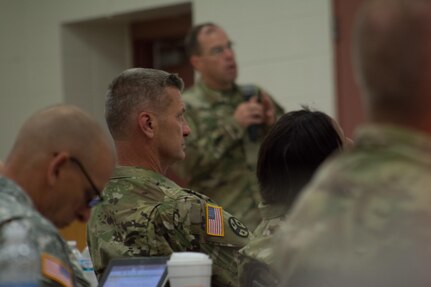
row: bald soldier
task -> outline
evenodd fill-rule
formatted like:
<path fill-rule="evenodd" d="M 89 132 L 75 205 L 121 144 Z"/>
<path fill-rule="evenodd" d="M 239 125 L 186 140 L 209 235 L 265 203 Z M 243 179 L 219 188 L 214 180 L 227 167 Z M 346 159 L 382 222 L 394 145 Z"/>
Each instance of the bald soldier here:
<path fill-rule="evenodd" d="M 431 116 L 429 109 L 431 105 L 431 0 L 367 0 L 361 9 L 356 24 L 355 43 L 356 66 L 366 106 L 368 124 L 358 130 L 353 150 L 341 154 L 333 159 L 322 168 L 315 179 L 304 192 L 284 226 L 280 237 L 283 244 L 275 250 L 285 259 L 279 269 L 285 276 L 283 286 L 391 286 L 431 286 L 430 268 L 431 264 Z"/>
<path fill-rule="evenodd" d="M 39 286 L 89 286 L 76 262 L 71 261 L 69 248 L 58 232 L 57 228 L 63 228 L 75 220 L 86 222 L 90 216 L 90 209 L 102 200 L 100 192 L 111 175 L 114 165 L 114 152 L 109 140 L 100 126 L 84 112 L 74 106 L 60 105 L 44 109 L 36 113 L 26 121 L 19 132 L 12 149 L 0 171 L 0 241 L 3 241 L 3 229 L 8 227 L 11 223 L 17 223 L 28 228 L 28 238 L 40 253 L 41 266 L 51 266 L 52 268 L 41 268 Z M 62 270 L 61 273 L 54 270 Z"/>
<path fill-rule="evenodd" d="M 88 242 L 96 273 L 101 274 L 111 258 L 130 256 L 165 256 L 177 251 L 197 251 L 207 253 L 213 259 L 213 269 L 212 286 L 237 286 L 238 282 L 236 264 L 234 258 L 240 248 L 248 242 L 249 232 L 243 223 L 225 211 L 209 198 L 197 192 L 181 188 L 165 176 L 167 170 L 172 164 L 185 158 L 185 138 L 192 132 L 184 118 L 185 107 L 180 94 L 184 84 L 178 76 L 158 70 L 137 68 L 126 70 L 114 79 L 107 93 L 105 117 L 116 147 L 119 163 L 105 190 L 106 201 L 95 208 L 88 226 Z"/>

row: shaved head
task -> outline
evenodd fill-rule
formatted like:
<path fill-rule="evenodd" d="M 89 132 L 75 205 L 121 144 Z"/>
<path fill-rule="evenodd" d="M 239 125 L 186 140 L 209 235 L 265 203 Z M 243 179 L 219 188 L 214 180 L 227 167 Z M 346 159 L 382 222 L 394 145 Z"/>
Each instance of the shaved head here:
<path fill-rule="evenodd" d="M 115 163 L 114 150 L 110 140 L 101 127 L 95 120 L 77 107 L 68 105 L 57 105 L 40 110 L 26 120 L 19 132 L 12 149 L 4 165 L 3 170 L 4 175 L 17 183 L 31 198 L 38 211 L 58 227 L 65 227 L 74 220 L 87 221 L 90 215 L 90 208 L 87 203 L 97 195 L 98 190 L 102 190 L 112 173 Z"/>
<path fill-rule="evenodd" d="M 91 117 L 77 107 L 68 105 L 58 105 L 43 109 L 30 117 L 24 124 L 20 130 L 10 155 L 12 157 L 18 154 L 35 155 L 39 153 L 48 154 L 53 154 L 65 150 L 78 157 L 86 158 L 90 161 L 96 156 L 100 148 L 107 150 L 111 145 L 109 139 L 99 124 Z M 113 153 L 111 146 L 111 154 Z"/>

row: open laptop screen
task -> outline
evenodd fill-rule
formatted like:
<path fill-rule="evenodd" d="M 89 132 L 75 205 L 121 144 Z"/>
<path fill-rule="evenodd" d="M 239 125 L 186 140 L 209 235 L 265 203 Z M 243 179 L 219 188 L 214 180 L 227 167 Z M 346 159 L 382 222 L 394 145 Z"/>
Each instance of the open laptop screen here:
<path fill-rule="evenodd" d="M 119 286 L 138 287 L 160 287 L 164 286 L 167 280 L 167 269 L 166 264 L 169 257 L 131 257 L 127 258 L 115 259 L 111 260 L 100 281 L 99 286 L 108 287 L 121 287 Z"/>

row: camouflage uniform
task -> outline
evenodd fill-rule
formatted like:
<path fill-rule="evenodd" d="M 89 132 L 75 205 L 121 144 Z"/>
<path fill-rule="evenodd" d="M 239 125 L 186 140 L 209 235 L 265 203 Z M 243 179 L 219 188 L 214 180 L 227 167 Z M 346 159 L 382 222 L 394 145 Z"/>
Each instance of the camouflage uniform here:
<path fill-rule="evenodd" d="M 188 153 L 185 160 L 175 165 L 174 170 L 182 177 L 189 180 L 188 184 L 191 189 L 200 191 L 214 200 L 245 223 L 250 228 L 254 229 L 261 220 L 258 211 L 257 206 L 260 201 L 260 197 L 257 180 L 255 174 L 258 150 L 265 134 L 266 130 L 261 129 L 256 142 L 250 140 L 246 131 L 234 120 L 233 115 L 237 106 L 245 100 L 240 86 L 235 86 L 232 90 L 222 92 L 210 89 L 201 81 L 183 94 L 183 98 L 186 105 L 186 118 L 192 131 L 187 140 Z M 278 114 L 282 114 L 282 109 L 276 104 Z"/>
<path fill-rule="evenodd" d="M 256 238 L 267 236 L 272 236 L 278 228 L 280 224 L 283 220 L 288 210 L 288 206 L 281 204 L 269 204 L 259 203 L 259 210 L 263 220 L 258 226 L 253 233 Z"/>
<path fill-rule="evenodd" d="M 239 249 L 248 242 L 249 232 L 243 224 L 226 212 L 223 212 L 224 236 L 214 236 L 208 235 L 206 229 L 207 225 L 206 204 L 215 204 L 205 196 L 187 189 L 183 189 L 165 177 L 152 171 L 140 167 L 116 167 L 114 175 L 107 184 L 104 194 L 107 200 L 94 208 L 87 230 L 88 244 L 96 272 L 100 276 L 110 259 L 117 257 L 132 256 L 165 256 L 177 251 L 197 251 L 207 253 L 213 259 L 213 273 L 212 286 L 237 286 L 238 282 L 236 264 L 234 259 Z"/>
<path fill-rule="evenodd" d="M 252 274 L 244 274 L 247 273 L 254 273 L 256 272 L 255 268 L 249 268 L 249 264 L 258 261 L 267 265 L 269 271 L 270 269 L 275 280 L 276 275 L 274 271 L 268 266 L 272 266 L 274 262 L 273 245 L 273 235 L 278 230 L 281 223 L 285 217 L 288 207 L 284 205 L 280 204 L 269 205 L 269 204 L 260 203 L 258 208 L 263 219 L 256 229 L 253 233 L 255 237 L 245 247 L 240 250 L 241 256 L 239 256 L 238 265 L 240 282 L 245 282 L 245 276 L 249 276 Z"/>
<path fill-rule="evenodd" d="M 375 126 L 366 127 L 360 130 L 353 150 L 343 153 L 326 163 L 299 199 L 292 212 L 280 230 L 280 247 L 276 251 L 283 255 L 279 270 L 286 275 L 283 286 L 431 286 L 431 278 L 429 271 L 431 264 L 431 138 L 416 132 L 392 126 Z"/>
<path fill-rule="evenodd" d="M 41 286 L 91 286 L 85 278 L 76 260 L 72 260 L 72 254 L 66 243 L 59 234 L 56 228 L 37 211 L 28 195 L 24 192 L 12 181 L 4 177 L 0 177 L 0 231 L 11 222 L 20 222 L 29 228 L 29 239 L 38 250 L 41 255 L 42 262 L 48 259 L 52 259 L 62 266 L 62 276 L 63 280 L 58 281 L 48 277 L 41 269 Z M 0 242 L 4 241 L 2 231 L 0 234 Z M 59 274 L 54 274 L 53 277 L 60 278 Z M 63 283 L 67 281 L 71 284 L 70 285 Z"/>

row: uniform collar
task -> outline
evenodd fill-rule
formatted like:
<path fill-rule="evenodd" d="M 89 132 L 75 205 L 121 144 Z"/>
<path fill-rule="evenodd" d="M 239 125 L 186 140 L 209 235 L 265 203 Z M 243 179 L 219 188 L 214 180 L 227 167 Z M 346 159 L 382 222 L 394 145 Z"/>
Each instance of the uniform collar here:
<path fill-rule="evenodd" d="M 116 166 L 116 167 L 112 176 L 111 179 L 132 178 L 137 177 L 141 177 L 145 176 L 150 182 L 156 185 L 161 185 L 171 187 L 178 185 L 172 181 L 165 176 L 154 171 L 140 167 L 130 166 Z"/>
<path fill-rule="evenodd" d="M 419 131 L 399 126 L 391 125 L 382 125 L 374 124 L 360 127 L 355 135 L 355 146 L 361 147 L 374 146 L 388 147 L 395 145 L 408 146 L 431 154 L 431 137 L 424 133 Z"/>
<path fill-rule="evenodd" d="M 261 202 L 258 207 L 261 215 L 264 220 L 267 220 L 277 218 L 284 216 L 287 212 L 289 208 L 285 205 L 281 204 L 267 204 L 263 202 Z"/>
<path fill-rule="evenodd" d="M 207 101 L 213 104 L 221 102 L 230 103 L 235 100 L 235 96 L 241 94 L 241 92 L 239 86 L 234 83 L 232 89 L 226 90 L 218 90 L 212 89 L 209 87 L 200 79 L 196 84 L 204 93 L 205 98 L 206 97 Z"/>
<path fill-rule="evenodd" d="M 7 194 L 13 197 L 14 197 L 15 200 L 23 205 L 30 207 L 34 210 L 34 206 L 32 201 L 30 197 L 24 191 L 20 186 L 10 179 L 6 178 L 7 177 L 0 176 L 0 192 L 4 194 Z"/>

